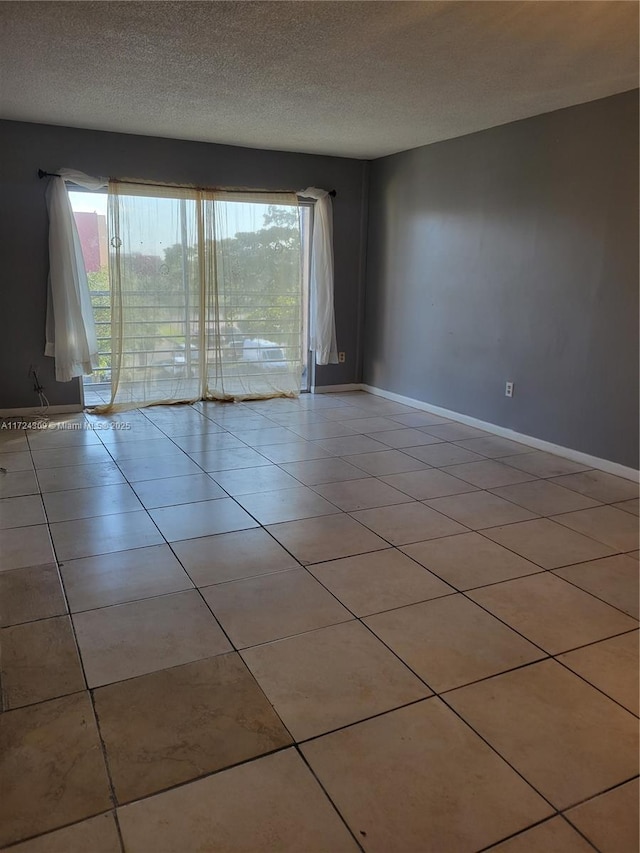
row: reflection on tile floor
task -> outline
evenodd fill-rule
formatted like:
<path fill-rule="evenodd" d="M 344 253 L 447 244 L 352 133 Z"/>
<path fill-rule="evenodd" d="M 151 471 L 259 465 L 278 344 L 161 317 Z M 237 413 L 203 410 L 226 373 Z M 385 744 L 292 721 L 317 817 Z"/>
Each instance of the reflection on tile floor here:
<path fill-rule="evenodd" d="M 0 435 L 0 621 L 2 710 L 0 724 L 0 853 L 190 853 L 201 850 L 409 853 L 507 852 L 634 853 L 638 848 L 638 484 L 362 391 L 248 403 L 158 407 L 112 416 L 77 415 L 53 420 L 51 429 Z"/>

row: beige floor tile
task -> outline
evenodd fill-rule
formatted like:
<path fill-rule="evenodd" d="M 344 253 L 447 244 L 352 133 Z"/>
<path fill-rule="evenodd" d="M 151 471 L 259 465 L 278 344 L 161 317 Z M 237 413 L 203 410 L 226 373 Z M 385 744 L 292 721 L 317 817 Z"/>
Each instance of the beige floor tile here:
<path fill-rule="evenodd" d="M 337 456 L 343 456 L 374 452 L 383 451 L 388 447 L 383 443 L 377 439 L 377 436 L 381 433 L 376 433 L 376 437 L 371 437 L 363 435 L 352 435 L 325 439 L 318 441 L 319 445 L 330 453 Z"/>
<path fill-rule="evenodd" d="M 227 497 L 226 492 L 208 475 L 202 473 L 156 480 L 144 481 L 134 483 L 133 488 L 143 505 L 148 509 L 185 504 Z"/>
<path fill-rule="evenodd" d="M 247 409 L 246 411 L 231 412 L 228 416 L 225 412 L 218 412 L 211 418 L 213 423 L 217 424 L 226 430 L 227 429 L 236 428 L 248 430 L 253 429 L 268 428 L 276 425 L 276 423 L 270 419 L 263 416 L 256 412 Z"/>
<path fill-rule="evenodd" d="M 32 461 L 32 457 L 30 453 L 25 451 L 18 451 L 16 452 L 4 452 L 0 458 L 1 467 L 6 472 L 32 471 L 34 467 Z"/>
<path fill-rule="evenodd" d="M 374 633 L 438 693 L 511 669 L 544 657 L 544 653 L 460 594 L 421 603 L 369 617 L 364 620 Z"/>
<path fill-rule="evenodd" d="M 635 550 L 628 553 L 627 556 L 635 558 L 636 560 L 640 559 L 640 551 L 636 550 Z"/>
<path fill-rule="evenodd" d="M 638 778 L 611 790 L 569 810 L 566 814 L 567 819 L 588 838 L 601 853 L 637 853 L 639 846 L 639 810 L 638 805 L 640 792 Z"/>
<path fill-rule="evenodd" d="M 448 693 L 447 702 L 518 771 L 557 808 L 564 809 L 611 786 L 624 781 L 638 773 L 637 719 L 555 661 L 545 661 Z"/>
<path fill-rule="evenodd" d="M 94 701 L 117 799 L 120 805 L 288 745 L 291 739 L 273 709 L 238 655 L 231 653 L 163 670 L 100 688 L 94 692 Z"/>
<path fill-rule="evenodd" d="M 63 561 L 136 548 L 145 547 L 163 543 L 162 537 L 146 512 L 142 510 L 131 512 L 53 523 L 50 528 L 58 559 Z"/>
<path fill-rule="evenodd" d="M 168 545 L 158 545 L 67 561 L 60 567 L 70 608 L 74 612 L 89 610 L 189 589 L 193 584 Z"/>
<path fill-rule="evenodd" d="M 512 456 L 509 460 L 509 465 L 520 469 L 539 477 L 553 477 L 580 472 L 587 470 L 590 467 L 543 451 L 534 451 Z"/>
<path fill-rule="evenodd" d="M 534 513 L 487 491 L 474 491 L 469 493 L 438 498 L 426 501 L 427 505 L 472 529 L 480 529 L 498 525 L 509 524 L 534 518 Z"/>
<path fill-rule="evenodd" d="M 55 558 L 47 526 L 44 524 L 32 526 L 0 530 L 0 572 L 54 562 Z"/>
<path fill-rule="evenodd" d="M 639 711 L 639 636 L 637 630 L 632 632 L 593 644 L 559 656 L 559 660 L 572 670 L 628 709 L 638 717 Z"/>
<path fill-rule="evenodd" d="M 475 487 L 448 474 L 438 469 L 433 468 L 427 470 L 390 475 L 383 477 L 383 481 L 418 500 L 423 500 L 475 491 Z"/>
<path fill-rule="evenodd" d="M 409 428 L 400 428 L 396 424 L 396 428 L 392 430 L 381 432 L 375 434 L 377 440 L 394 449 L 412 448 L 420 446 L 426 446 L 439 443 L 443 440 L 419 429 Z"/>
<path fill-rule="evenodd" d="M 315 420 L 311 419 L 301 423 L 317 423 L 336 422 L 340 424 L 348 424 L 350 420 L 359 419 L 369 419 L 376 417 L 375 413 L 370 412 L 365 409 L 352 405 L 334 406 L 330 408 L 326 406 L 318 407 L 315 403 L 313 406 L 304 408 L 301 413 L 311 416 L 315 416 Z M 336 397 L 332 393 L 331 397 Z"/>
<path fill-rule="evenodd" d="M 527 448 L 526 445 L 498 436 L 492 435 L 477 438 L 465 439 L 458 442 L 460 446 L 488 458 L 499 458 L 512 456 L 526 452 Z"/>
<path fill-rule="evenodd" d="M 0 572 L 0 627 L 42 619 L 65 614 L 67 610 L 56 564 L 44 564 L 46 565 L 23 568 L 12 571 Z"/>
<path fill-rule="evenodd" d="M 534 476 L 501 462 L 493 460 L 486 460 L 444 467 L 445 471 L 480 488 L 487 489 L 532 480 Z"/>
<path fill-rule="evenodd" d="M 475 461 L 482 461 L 484 457 L 455 444 L 442 442 L 425 446 L 406 448 L 405 453 L 436 468 Z"/>
<path fill-rule="evenodd" d="M 117 463 L 128 460 L 149 458 L 168 457 L 175 457 L 182 458 L 183 454 L 181 449 L 170 438 L 160 438 L 147 441 L 132 441 L 120 444 L 109 448 L 109 452 Z"/>
<path fill-rule="evenodd" d="M 198 592 L 193 590 L 75 614 L 73 618 L 78 643 L 88 683 L 91 688 L 230 651 L 231 646 Z"/>
<path fill-rule="evenodd" d="M 64 449 L 68 447 L 85 447 L 91 444 L 102 445 L 97 430 L 91 429 L 87 423 L 87 429 L 47 429 L 29 433 L 29 445 L 32 450 L 49 450 Z"/>
<path fill-rule="evenodd" d="M 183 476 L 202 473 L 199 466 L 185 454 L 146 458 L 129 459 L 120 461 L 118 466 L 125 476 L 127 480 L 131 482 L 161 479 L 177 476 Z"/>
<path fill-rule="evenodd" d="M 358 431 L 364 434 L 389 431 L 398 429 L 398 423 L 391 418 L 379 417 L 357 417 L 348 420 L 349 426 Z"/>
<path fill-rule="evenodd" d="M 0 714 L 0 789 L 2 793 L 2 819 L 0 823 L 0 844 L 6 845 L 106 811 L 111 807 L 108 780 L 89 693 L 78 693 Z"/>
<path fill-rule="evenodd" d="M 390 420 L 409 427 L 423 427 L 447 423 L 447 419 L 425 412 L 415 411 L 405 414 L 399 414 L 391 416 Z"/>
<path fill-rule="evenodd" d="M 45 524 L 47 520 L 45 516 L 41 497 L 37 494 L 10 498 L 0 499 L 0 530 L 5 529 Z"/>
<path fill-rule="evenodd" d="M 614 551 L 610 547 L 569 529 L 549 519 L 539 519 L 482 530 L 484 535 L 546 569 L 551 569 L 612 555 Z"/>
<path fill-rule="evenodd" d="M 297 741 L 303 740 L 428 696 L 430 692 L 396 657 L 359 622 L 352 621 L 242 651 L 242 656 L 278 714 Z"/>
<path fill-rule="evenodd" d="M 295 568 L 299 565 L 291 555 L 263 529 L 250 529 L 218 535 L 177 542 L 171 546 L 193 581 L 198 587 Z"/>
<path fill-rule="evenodd" d="M 358 839 L 369 853 L 388 853 L 392 851 L 420 851 L 426 853 L 478 850 L 549 815 L 552 810 L 544 800 L 447 708 L 435 697 L 328 735 L 303 745 L 302 750 L 312 769 Z"/>
<path fill-rule="evenodd" d="M 177 853 L 210 849 L 212 838 L 220 851 L 274 853 L 301 851 L 308 853 L 356 853 L 358 847 L 308 768 L 294 750 L 286 750 L 231 769 L 119 809 L 119 817 L 127 853 Z"/>
<path fill-rule="evenodd" d="M 333 515 L 283 523 L 269 526 L 268 530 L 302 565 L 335 559 L 387 548 L 389 544 L 352 518 L 342 514 Z"/>
<path fill-rule="evenodd" d="M 627 613 L 636 619 L 640 618 L 639 583 L 639 574 L 637 560 L 627 555 L 616 555 L 555 570 L 554 573 Z"/>
<path fill-rule="evenodd" d="M 245 429 L 234 426 L 228 428 L 230 432 L 248 446 L 253 447 L 259 447 L 263 445 L 271 445 L 279 443 L 286 443 L 294 441 L 298 438 L 297 434 L 284 427 L 273 424 L 269 426 L 256 429 Z"/>
<path fill-rule="evenodd" d="M 542 571 L 539 567 L 477 533 L 465 533 L 404 546 L 400 549 L 413 559 L 459 590 L 466 590 Z"/>
<path fill-rule="evenodd" d="M 20 429 L 8 429 L 0 431 L 0 453 L 29 452 L 29 445 L 27 439 L 27 432 Z M 31 431 L 30 436 L 32 437 L 37 434 Z"/>
<path fill-rule="evenodd" d="M 327 420 L 320 412 L 301 408 L 297 411 L 290 411 L 281 413 L 273 412 L 270 415 L 270 419 L 276 424 L 284 426 L 290 429 L 296 426 L 327 422 Z M 335 420 L 339 421 L 340 419 L 336 417 Z"/>
<path fill-rule="evenodd" d="M 300 568 L 206 587 L 203 591 L 204 598 L 236 648 L 244 648 L 353 619 L 351 613 L 346 609 L 304 569 Z"/>
<path fill-rule="evenodd" d="M 311 486 L 348 480 L 363 479 L 363 474 L 361 469 L 342 459 L 332 457 L 327 459 L 315 460 L 283 464 L 281 467 L 303 484 Z"/>
<path fill-rule="evenodd" d="M 365 616 L 452 593 L 453 589 L 395 548 L 310 566 L 309 570 L 316 577 L 347 607 L 357 616 Z"/>
<path fill-rule="evenodd" d="M 110 812 L 55 831 L 9 848 L 3 848 L 2 853 L 27 853 L 120 853 L 121 849 L 119 837 L 114 818 Z"/>
<path fill-rule="evenodd" d="M 352 514 L 354 518 L 394 545 L 402 545 L 434 538 L 466 532 L 466 528 L 454 521 L 428 507 L 418 503 L 412 503 L 403 505 L 365 510 Z"/>
<path fill-rule="evenodd" d="M 332 456 L 329 452 L 325 450 L 318 444 L 314 442 L 301 440 L 300 440 L 284 444 L 262 446 L 259 451 L 269 460 L 274 463 L 278 464 L 311 460 L 325 458 Z"/>
<path fill-rule="evenodd" d="M 494 493 L 539 515 L 551 515 L 585 509 L 590 507 L 597 506 L 597 502 L 585 496 L 543 479 L 519 484 L 515 484 L 494 489 Z"/>
<path fill-rule="evenodd" d="M 3 651 L 0 665 L 3 709 L 7 710 L 51 699 L 85 689 L 85 683 L 69 617 L 61 616 L 12 626 L 0 630 L 0 645 Z"/>
<path fill-rule="evenodd" d="M 322 441 L 327 439 L 357 434 L 357 430 L 349 426 L 347 422 L 332 421 L 324 423 L 314 423 L 294 426 L 292 429 L 299 437 L 309 441 Z"/>
<path fill-rule="evenodd" d="M 615 508 L 623 510 L 631 514 L 638 516 L 640 513 L 640 500 L 637 498 L 635 498 L 630 500 L 624 501 L 614 504 Z"/>
<path fill-rule="evenodd" d="M 610 506 L 603 506 L 555 516 L 554 521 L 606 544 L 619 551 L 629 551 L 637 548 L 639 539 L 638 521 L 636 517 L 628 513 Z"/>
<path fill-rule="evenodd" d="M 430 425 L 422 427 L 424 431 L 445 441 L 459 441 L 471 438 L 480 437 L 486 437 L 489 435 L 484 431 L 459 423 L 451 422 L 439 425 Z"/>
<path fill-rule="evenodd" d="M 242 447 L 230 449 L 208 450 L 204 452 L 193 452 L 188 455 L 203 469 L 208 472 L 213 472 L 261 466 L 272 464 L 268 459 L 252 448 Z"/>
<path fill-rule="evenodd" d="M 165 538 L 170 542 L 246 529 L 258 526 L 256 521 L 252 518 L 231 498 L 223 498 L 215 500 L 149 510 L 151 517 Z"/>
<path fill-rule="evenodd" d="M 91 444 L 44 450 L 33 450 L 32 455 L 34 464 L 36 469 L 54 468 L 81 465 L 89 465 L 99 463 L 108 463 L 112 461 L 107 449 L 101 444 Z"/>
<path fill-rule="evenodd" d="M 164 422 L 159 422 L 158 425 L 171 439 L 205 435 L 220 435 L 224 434 L 224 428 L 220 426 L 208 418 L 200 416 L 201 417 L 172 422 L 168 420 Z"/>
<path fill-rule="evenodd" d="M 416 410 L 409 406 L 372 396 L 366 392 L 360 392 L 360 396 L 355 403 L 356 406 L 363 409 L 369 417 L 380 416 L 391 417 L 398 414 L 412 413 Z"/>
<path fill-rule="evenodd" d="M 265 465 L 260 467 L 238 469 L 229 471 L 219 472 L 211 475 L 222 488 L 232 496 L 268 492 L 299 487 L 300 483 L 295 478 L 283 471 L 276 465 Z"/>
<path fill-rule="evenodd" d="M 633 629 L 638 622 L 550 573 L 540 573 L 469 591 L 469 596 L 505 622 L 551 654 L 562 652 Z"/>
<path fill-rule="evenodd" d="M 301 519 L 334 514 L 340 512 L 338 508 L 309 488 L 303 486 L 292 478 L 293 482 L 299 488 L 290 488 L 274 491 L 266 491 L 255 494 L 244 494 L 236 497 L 237 502 L 262 525 L 273 524 Z"/>
<path fill-rule="evenodd" d="M 166 437 L 161 430 L 152 425 L 148 421 L 144 422 L 131 420 L 131 429 L 100 429 L 98 433 L 101 440 L 108 449 L 114 448 L 126 444 L 137 442 L 147 442 L 162 439 Z"/>
<path fill-rule="evenodd" d="M 144 509 L 130 485 L 123 483 L 98 487 L 52 492 L 44 495 L 43 499 L 49 522 L 52 523 L 135 511 Z"/>
<path fill-rule="evenodd" d="M 124 483 L 125 479 L 117 465 L 113 462 L 100 462 L 94 464 L 42 469 L 38 473 L 38 478 L 40 489 L 43 493 L 97 487 L 120 483 Z"/>
<path fill-rule="evenodd" d="M 21 496 L 34 495 L 38 493 L 39 489 L 35 473 L 31 470 L 26 471 L 10 472 L 4 474 L 0 473 L 0 499 Z"/>
<path fill-rule="evenodd" d="M 203 433 L 177 436 L 172 439 L 174 445 L 180 448 L 190 455 L 234 449 L 238 448 L 242 449 L 246 449 L 246 445 L 238 438 L 226 432 L 218 432 L 212 433 L 207 431 Z"/>
<path fill-rule="evenodd" d="M 398 450 L 388 450 L 380 452 L 360 454 L 346 457 L 345 461 L 374 476 L 381 476 L 408 471 L 425 470 L 428 466 L 418 459 Z"/>
<path fill-rule="evenodd" d="M 379 480 L 371 477 L 365 477 L 364 479 L 346 481 L 315 486 L 314 490 L 341 509 L 347 512 L 364 509 L 411 502 L 412 498 L 406 494 Z"/>
<path fill-rule="evenodd" d="M 491 853 L 593 853 L 593 847 L 561 817 L 557 816 L 491 848 Z"/>
<path fill-rule="evenodd" d="M 638 497 L 638 483 L 597 470 L 592 470 L 581 473 L 577 473 L 559 477 L 554 479 L 557 484 L 564 486 L 603 503 L 610 503 L 633 499 Z"/>

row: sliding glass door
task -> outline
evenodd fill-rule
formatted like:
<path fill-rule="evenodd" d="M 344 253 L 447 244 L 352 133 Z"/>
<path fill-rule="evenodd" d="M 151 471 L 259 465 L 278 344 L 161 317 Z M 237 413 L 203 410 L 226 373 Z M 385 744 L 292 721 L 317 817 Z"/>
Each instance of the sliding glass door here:
<path fill-rule="evenodd" d="M 113 405 L 126 406 L 205 398 L 238 399 L 296 393 L 307 386 L 308 278 L 311 207 L 299 207 L 295 196 L 286 194 L 210 193 L 188 189 L 116 183 L 110 187 L 108 223 L 98 211 L 88 225 L 87 197 L 99 194 L 70 193 L 85 257 L 100 342 L 100 367 L 96 393 L 86 384 L 85 393 L 106 396 L 101 390 L 108 381 Z M 107 278 L 104 262 L 108 249 L 110 270 Z M 90 405 L 101 400 L 88 398 Z"/>

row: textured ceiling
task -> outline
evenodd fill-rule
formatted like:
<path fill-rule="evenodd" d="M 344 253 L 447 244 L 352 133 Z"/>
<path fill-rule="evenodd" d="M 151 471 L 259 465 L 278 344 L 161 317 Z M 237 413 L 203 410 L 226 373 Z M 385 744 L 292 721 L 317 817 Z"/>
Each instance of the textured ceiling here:
<path fill-rule="evenodd" d="M 638 4 L 634 2 L 509 1 L 377 2 L 182 2 L 0 2 L 0 44 L 1 116 L 10 119 L 286 150 L 372 158 L 628 90 L 638 86 Z"/>

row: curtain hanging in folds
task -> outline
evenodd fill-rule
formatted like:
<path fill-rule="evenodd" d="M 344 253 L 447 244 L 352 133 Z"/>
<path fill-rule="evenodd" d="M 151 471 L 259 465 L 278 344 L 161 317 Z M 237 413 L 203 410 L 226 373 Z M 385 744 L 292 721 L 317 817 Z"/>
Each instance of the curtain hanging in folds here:
<path fill-rule="evenodd" d="M 108 228 L 110 241 L 109 261 L 112 303 L 112 397 L 102 411 L 201 399 L 243 399 L 294 395 L 300 392 L 302 361 L 302 268 L 299 212 L 296 194 L 234 193 L 113 182 L 109 184 Z"/>
<path fill-rule="evenodd" d="M 329 192 L 315 187 L 310 187 L 297 194 L 303 197 L 315 199 L 311 254 L 310 297 L 310 348 L 315 354 L 316 364 L 321 365 L 338 362 L 338 358 L 335 323 L 334 297 L 333 220 L 331 196 Z"/>
<path fill-rule="evenodd" d="M 58 177 L 51 178 L 45 194 L 49 220 L 49 277 L 48 282 L 45 355 L 55 358 L 55 373 L 57 381 L 68 381 L 76 377 L 89 374 L 98 366 L 98 350 L 94 320 L 81 246 L 66 187 L 66 181 L 91 190 L 106 187 L 106 179 L 92 177 L 70 169 L 60 169 Z"/>

